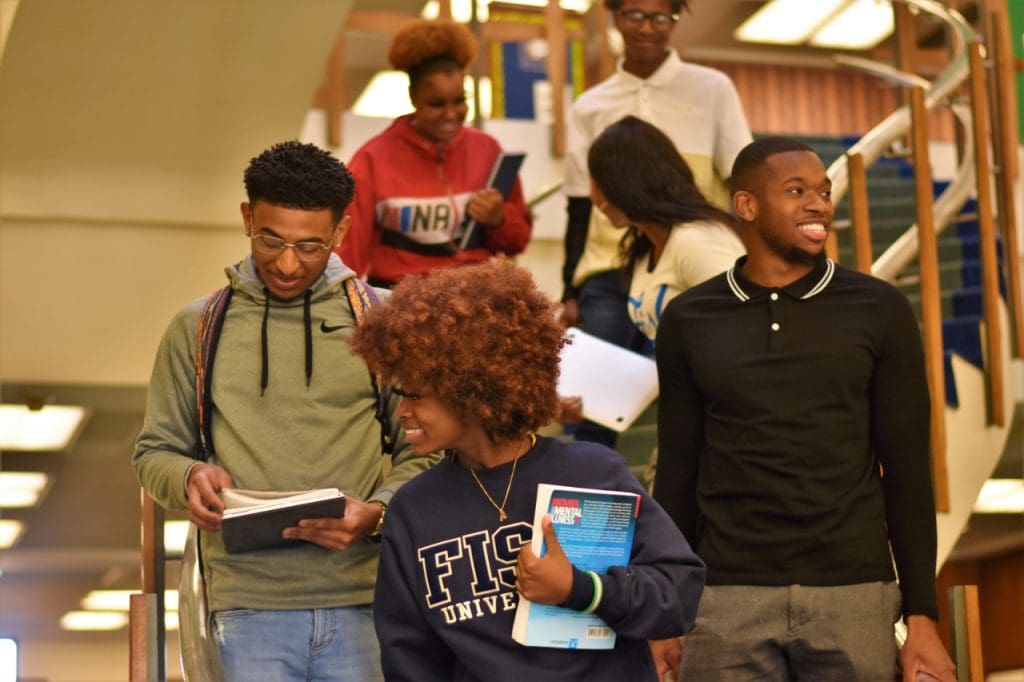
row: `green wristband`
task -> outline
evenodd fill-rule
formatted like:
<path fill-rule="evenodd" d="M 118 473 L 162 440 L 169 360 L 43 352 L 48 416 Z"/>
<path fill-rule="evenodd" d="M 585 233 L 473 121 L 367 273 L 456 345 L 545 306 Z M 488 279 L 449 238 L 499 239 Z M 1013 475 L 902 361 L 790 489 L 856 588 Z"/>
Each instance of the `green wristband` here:
<path fill-rule="evenodd" d="M 603 584 L 598 574 L 593 571 L 586 571 L 593 581 L 594 591 L 593 598 L 585 609 L 579 612 L 583 614 L 591 614 L 597 607 L 600 603 L 603 596 Z"/>

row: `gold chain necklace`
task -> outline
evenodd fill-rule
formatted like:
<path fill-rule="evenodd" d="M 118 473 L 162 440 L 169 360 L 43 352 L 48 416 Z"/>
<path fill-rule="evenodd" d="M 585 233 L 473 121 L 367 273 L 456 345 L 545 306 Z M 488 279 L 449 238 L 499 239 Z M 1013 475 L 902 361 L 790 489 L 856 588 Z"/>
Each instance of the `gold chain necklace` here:
<path fill-rule="evenodd" d="M 499 506 L 485 488 L 472 467 L 468 469 L 480 489 L 490 504 L 498 511 L 500 523 L 507 519 L 507 515 L 505 511 L 515 473 L 518 460 L 525 451 L 516 455 L 514 459 L 511 472 L 501 505 Z M 530 445 L 528 449 L 533 447 L 536 443 L 536 434 L 529 434 L 530 440 Z"/>

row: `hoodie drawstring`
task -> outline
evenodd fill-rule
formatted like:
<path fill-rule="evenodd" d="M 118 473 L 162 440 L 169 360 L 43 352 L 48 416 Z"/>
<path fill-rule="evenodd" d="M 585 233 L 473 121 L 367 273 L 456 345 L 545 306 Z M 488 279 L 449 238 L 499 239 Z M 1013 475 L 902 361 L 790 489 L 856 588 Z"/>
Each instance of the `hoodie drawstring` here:
<path fill-rule="evenodd" d="M 307 290 L 304 295 L 304 306 L 303 310 L 304 328 L 305 368 L 306 386 L 310 386 L 313 369 L 313 346 L 311 316 L 311 303 L 312 291 Z M 260 396 L 264 395 L 269 382 L 268 322 L 270 303 L 270 294 L 268 289 L 264 288 L 265 301 L 261 329 L 261 369 Z"/>
<path fill-rule="evenodd" d="M 305 364 L 306 386 L 309 387 L 313 370 L 313 353 L 312 340 L 311 317 L 311 291 L 307 289 L 305 293 L 304 300 L 305 345 Z"/>
<path fill-rule="evenodd" d="M 262 354 L 261 381 L 260 385 L 261 389 L 261 398 L 264 394 L 268 383 L 268 336 L 267 330 L 270 300 L 270 291 L 264 286 L 264 294 L 265 302 L 261 330 L 261 350 Z"/>

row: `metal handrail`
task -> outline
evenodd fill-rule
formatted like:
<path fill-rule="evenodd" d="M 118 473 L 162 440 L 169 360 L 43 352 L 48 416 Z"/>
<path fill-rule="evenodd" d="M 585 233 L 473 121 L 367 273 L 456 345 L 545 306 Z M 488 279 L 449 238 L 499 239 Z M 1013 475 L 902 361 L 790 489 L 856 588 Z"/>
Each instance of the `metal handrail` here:
<path fill-rule="evenodd" d="M 968 77 L 969 67 L 966 46 L 975 38 L 975 32 L 961 14 L 932 0 L 897 0 L 934 16 L 950 27 L 954 41 L 954 55 L 950 62 L 934 81 L 927 84 L 925 95 L 925 106 L 929 112 L 940 107 Z M 904 105 L 895 111 L 848 149 L 847 154 L 859 153 L 863 158 L 866 166 L 870 166 L 887 152 L 895 140 L 904 136 L 910 129 L 910 106 Z M 838 63 L 873 72 L 881 77 L 903 83 L 916 81 L 917 77 L 897 71 L 890 66 L 861 59 L 844 57 L 836 59 Z M 848 159 L 845 154 L 830 165 L 828 174 L 832 182 L 832 195 L 834 204 L 840 202 L 848 189 L 849 181 Z M 938 224 L 942 225 L 949 220 L 941 215 L 936 204 L 936 219 Z M 958 170 L 957 177 L 961 176 L 962 167 Z M 875 271 L 876 276 L 883 276 Z"/>

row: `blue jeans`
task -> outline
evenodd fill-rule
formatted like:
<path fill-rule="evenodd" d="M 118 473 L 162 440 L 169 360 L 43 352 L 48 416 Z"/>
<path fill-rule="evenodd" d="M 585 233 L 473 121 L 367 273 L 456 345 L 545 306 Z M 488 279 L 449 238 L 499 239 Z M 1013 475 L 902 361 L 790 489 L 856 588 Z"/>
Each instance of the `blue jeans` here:
<path fill-rule="evenodd" d="M 309 610 L 263 610 L 243 609 L 214 612 L 212 619 L 212 633 L 217 644 L 225 677 L 228 682 L 363 682 L 383 680 L 380 664 L 380 651 L 373 625 L 372 609 L 369 605 Z"/>
<path fill-rule="evenodd" d="M 580 327 L 583 331 L 601 339 L 636 352 L 641 351 L 645 339 L 629 318 L 627 304 L 628 286 L 621 270 L 611 270 L 593 275 L 582 284 L 577 301 L 579 309 Z M 587 420 L 575 430 L 575 440 L 597 442 L 614 448 L 617 440 L 617 432 Z"/>

